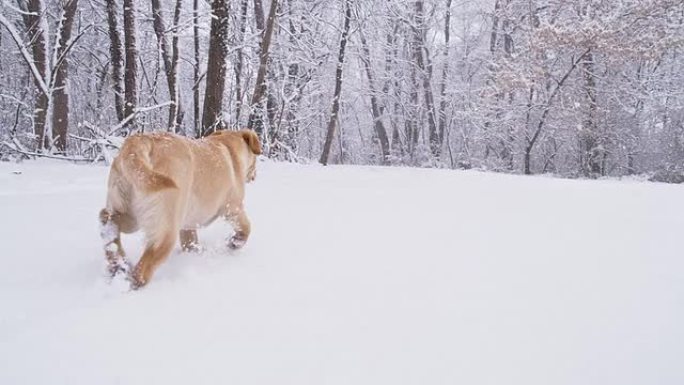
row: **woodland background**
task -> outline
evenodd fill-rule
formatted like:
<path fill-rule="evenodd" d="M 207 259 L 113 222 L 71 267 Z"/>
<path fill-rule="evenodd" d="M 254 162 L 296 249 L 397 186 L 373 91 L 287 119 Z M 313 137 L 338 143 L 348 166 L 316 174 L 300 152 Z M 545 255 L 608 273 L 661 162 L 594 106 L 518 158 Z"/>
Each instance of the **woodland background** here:
<path fill-rule="evenodd" d="M 102 161 L 121 138 L 134 132 L 167 130 L 198 138 L 220 128 L 250 127 L 260 133 L 268 157 L 291 161 L 316 160 L 322 163 L 367 164 L 480 169 L 527 174 L 551 173 L 572 178 L 650 174 L 671 180 L 679 178 L 684 168 L 684 2 L 680 0 L 498 0 L 478 1 L 456 0 L 382 1 L 364 0 L 0 0 L 0 160 L 42 156 L 87 161 Z"/>

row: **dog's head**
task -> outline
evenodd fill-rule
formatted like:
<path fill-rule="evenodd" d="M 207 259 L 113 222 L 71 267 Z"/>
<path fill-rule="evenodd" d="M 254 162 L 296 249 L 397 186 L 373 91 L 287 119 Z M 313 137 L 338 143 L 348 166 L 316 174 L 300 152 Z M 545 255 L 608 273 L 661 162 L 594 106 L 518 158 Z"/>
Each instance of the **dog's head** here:
<path fill-rule="evenodd" d="M 261 144 L 258 135 L 254 131 L 250 130 L 240 130 L 239 133 L 242 137 L 250 151 L 249 158 L 248 166 L 246 174 L 247 178 L 247 182 L 253 181 L 256 177 L 256 156 L 262 154 Z"/>
<path fill-rule="evenodd" d="M 254 131 L 247 129 L 237 131 L 221 130 L 211 133 L 210 138 L 217 140 L 224 144 L 231 151 L 235 151 L 239 153 L 244 162 L 244 170 L 246 178 L 246 182 L 252 182 L 256 177 L 256 156 L 262 154 L 260 141 L 258 136 Z"/>

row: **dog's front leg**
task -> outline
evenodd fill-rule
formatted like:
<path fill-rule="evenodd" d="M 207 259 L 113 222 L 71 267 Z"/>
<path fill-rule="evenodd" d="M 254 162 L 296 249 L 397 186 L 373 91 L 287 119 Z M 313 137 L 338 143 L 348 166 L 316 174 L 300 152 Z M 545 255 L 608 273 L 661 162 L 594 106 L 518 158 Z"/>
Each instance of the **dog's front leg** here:
<path fill-rule="evenodd" d="M 181 245 L 182 250 L 186 252 L 198 252 L 203 251 L 198 241 L 197 230 L 193 229 L 187 230 L 189 229 L 182 229 L 179 233 L 179 237 Z"/>
<path fill-rule="evenodd" d="M 233 225 L 234 233 L 228 240 L 228 247 L 234 250 L 243 247 L 249 237 L 251 230 L 251 224 L 241 204 L 240 207 L 230 210 L 226 216 L 227 220 Z"/>

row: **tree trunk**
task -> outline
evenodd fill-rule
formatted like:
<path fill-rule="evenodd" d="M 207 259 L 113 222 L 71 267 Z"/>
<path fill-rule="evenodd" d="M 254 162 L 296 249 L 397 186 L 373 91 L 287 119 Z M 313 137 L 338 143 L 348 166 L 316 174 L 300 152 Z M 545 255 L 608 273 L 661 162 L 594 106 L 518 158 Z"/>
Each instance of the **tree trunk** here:
<path fill-rule="evenodd" d="M 499 17 L 499 13 L 501 8 L 501 0 L 495 0 L 494 9 L 492 16 L 492 32 L 491 30 L 489 49 L 493 55 L 496 50 L 496 46 L 498 42 Z"/>
<path fill-rule="evenodd" d="M 641 135 L 641 114 L 643 110 L 644 104 L 642 97 L 637 97 L 634 107 L 634 111 L 631 118 L 632 127 L 629 131 L 627 150 L 627 175 L 633 175 L 637 173 L 637 156 L 639 152 L 639 139 Z M 642 73 L 644 62 L 643 61 L 639 63 L 636 73 L 636 78 L 637 82 L 642 82 Z"/>
<path fill-rule="evenodd" d="M 172 98 L 172 81 L 170 76 L 169 76 L 171 68 L 171 56 L 169 52 L 168 43 L 166 36 L 166 29 L 160 0 L 151 0 L 153 24 L 153 29 L 155 33 L 166 73 L 170 97 Z"/>
<path fill-rule="evenodd" d="M 310 67 L 300 65 L 299 61 L 290 61 L 287 67 L 287 75 L 283 87 L 284 95 L 280 114 L 281 118 L 276 130 L 281 135 L 279 139 L 286 147 L 276 144 L 274 148 L 278 151 L 284 151 L 289 159 L 295 160 L 299 144 L 297 140 L 300 130 L 300 115 L 298 112 L 304 94 L 303 90 L 311 80 L 313 71 Z M 293 0 L 287 0 L 288 26 L 289 33 L 287 37 L 291 47 L 295 47 L 302 37 L 303 32 L 294 21 L 296 17 L 293 11 Z M 286 130 L 281 130 L 283 120 L 285 123 Z M 303 18 L 303 14 L 298 17 Z"/>
<path fill-rule="evenodd" d="M 362 45 L 362 52 L 363 56 L 361 58 L 369 82 L 368 86 L 370 91 L 371 109 L 375 131 L 380 143 L 382 159 L 382 164 L 386 164 L 390 153 L 389 141 L 386 129 L 383 123 L 380 108 L 378 103 L 373 74 L 372 72 L 370 52 L 367 41 L 363 33 L 360 30 L 360 38 Z"/>
<path fill-rule="evenodd" d="M 594 178 L 602 174 L 602 159 L 603 155 L 598 136 L 597 111 L 597 99 L 596 82 L 594 74 L 594 56 L 592 51 L 585 55 L 585 60 L 582 65 L 584 71 L 585 89 L 588 109 L 586 117 L 583 122 L 581 131 L 579 136 L 580 146 L 580 170 L 583 176 Z"/>
<path fill-rule="evenodd" d="M 228 29 L 228 7 L 227 0 L 214 0 L 212 3 L 212 16 L 208 60 L 202 129 L 201 136 L 206 136 L 216 131 L 217 127 L 222 124 L 223 94 L 225 89 Z"/>
<path fill-rule="evenodd" d="M 178 99 L 177 82 L 176 70 L 178 59 L 178 39 L 176 30 L 182 4 L 182 0 L 177 0 L 174 15 L 174 25 L 171 52 L 169 52 L 168 42 L 166 36 L 166 29 L 160 0 L 152 0 L 153 26 L 163 60 L 169 94 L 169 97 L 172 103 L 169 107 L 169 112 L 168 127 L 170 131 L 175 132 L 180 123 L 178 119 L 182 114 L 180 111 L 180 103 Z"/>
<path fill-rule="evenodd" d="M 46 24 L 43 18 L 46 17 L 43 4 L 41 0 L 30 0 L 26 2 L 27 12 L 23 17 L 31 50 L 33 62 L 41 79 L 36 78 L 34 73 L 34 82 L 36 86 L 34 113 L 34 133 L 37 139 L 35 151 L 40 152 L 49 146 L 51 141 L 49 130 L 47 128 L 47 117 L 49 105 L 49 95 L 42 88 L 40 84 L 49 84 L 48 68 L 49 70 L 46 33 Z"/>
<path fill-rule="evenodd" d="M 324 165 L 327 165 L 333 140 L 335 135 L 336 127 L 340 104 L 340 97 L 342 85 L 342 80 L 345 51 L 350 27 L 351 15 L 351 7 L 350 0 L 345 0 L 345 10 L 344 25 L 340 43 L 340 47 L 336 72 L 336 77 L 335 88 L 333 96 L 333 101 L 330 119 L 328 123 L 326 137 L 322 153 L 319 162 Z"/>
<path fill-rule="evenodd" d="M 446 87 L 449 69 L 449 54 L 450 32 L 451 6 L 452 0 L 446 0 L 446 13 L 444 33 L 445 37 L 445 47 L 443 53 L 444 63 L 440 88 L 439 123 L 438 140 L 440 147 L 440 149 L 444 141 L 447 117 L 446 110 L 447 106 Z"/>
<path fill-rule="evenodd" d="M 402 109 L 402 101 L 399 94 L 400 86 L 400 80 L 398 76 L 395 76 L 400 46 L 397 43 L 397 38 L 399 27 L 399 22 L 395 20 L 391 30 L 386 35 L 386 43 L 387 51 L 385 57 L 385 79 L 382 90 L 383 95 L 388 96 L 387 105 L 392 107 L 381 106 L 381 109 L 387 108 L 392 110 L 389 114 L 390 129 L 392 133 L 390 147 L 391 155 L 399 159 L 401 159 L 405 153 L 405 144 L 402 138 L 399 126 L 399 120 L 397 117 Z"/>
<path fill-rule="evenodd" d="M 258 134 L 263 134 L 263 123 L 259 115 L 258 107 L 266 91 L 266 76 L 268 68 L 268 58 L 272 35 L 274 28 L 277 8 L 278 4 L 278 0 L 272 0 L 270 8 L 267 23 L 263 35 L 262 41 L 260 45 L 260 63 L 255 84 L 254 92 L 250 104 L 250 115 L 248 121 L 248 129 L 254 129 Z"/>
<path fill-rule="evenodd" d="M 254 0 L 254 8 L 255 20 L 256 26 L 258 31 L 264 31 L 265 25 L 264 16 L 263 5 L 261 0 Z"/>
<path fill-rule="evenodd" d="M 74 20 L 78 4 L 78 0 L 67 0 L 63 5 L 63 13 L 58 33 L 59 41 L 55 57 L 57 58 L 53 71 L 55 74 L 54 86 L 52 90 L 53 109 L 52 116 L 52 124 L 55 141 L 56 150 L 62 154 L 66 153 L 67 138 L 67 134 L 69 122 L 69 95 L 67 90 L 68 68 L 68 62 L 65 57 L 70 39 Z"/>
<path fill-rule="evenodd" d="M 123 12 L 124 26 L 125 61 L 124 82 L 125 90 L 124 119 L 134 113 L 137 106 L 137 67 L 138 55 L 136 41 L 135 0 L 123 0 L 124 8 Z M 128 122 L 124 127 L 129 127 L 132 123 Z"/>
<path fill-rule="evenodd" d="M 193 32 L 194 54 L 193 83 L 193 112 L 194 134 L 195 137 L 200 137 L 202 132 L 201 128 L 200 113 L 201 108 L 200 105 L 200 90 L 199 86 L 200 76 L 200 53 L 199 30 L 199 25 L 198 21 L 199 15 L 199 0 L 193 0 Z"/>
<path fill-rule="evenodd" d="M 501 140 L 501 150 L 500 157 L 508 171 L 512 171 L 514 167 L 514 151 L 515 139 L 513 130 L 510 124 L 505 124 Z M 502 23 L 502 27 L 504 35 L 504 54 L 507 61 L 510 61 L 512 56 L 513 44 L 512 37 L 510 33 L 511 23 L 510 19 L 506 18 Z M 514 91 L 509 91 L 499 94 L 499 99 L 496 104 L 507 103 L 503 108 L 507 110 L 510 110 L 513 104 L 514 98 Z M 500 121 L 504 111 L 500 106 L 497 111 L 496 120 Z M 533 15 L 532 19 L 536 19 L 536 15 Z"/>
<path fill-rule="evenodd" d="M 240 46 L 237 51 L 237 61 L 234 68 L 235 76 L 236 98 L 236 112 L 235 121 L 239 126 L 243 100 L 242 79 L 242 73 L 244 62 L 244 54 L 242 46 L 244 46 L 247 22 L 248 0 L 242 0 L 240 12 L 240 19 L 239 32 Z"/>
<path fill-rule="evenodd" d="M 267 117 L 271 128 L 270 131 L 270 136 L 275 138 L 276 132 L 274 131 L 275 127 L 275 114 L 278 108 L 278 102 L 272 95 L 268 93 L 268 84 L 264 82 L 264 89 L 263 94 L 266 94 L 266 117 Z M 264 17 L 264 7 L 261 0 L 254 0 L 254 17 L 257 30 L 264 36 L 265 31 L 268 27 L 267 22 Z M 254 117 L 253 119 L 262 118 L 256 123 L 263 122 L 263 118 L 257 115 L 252 115 L 258 113 L 250 108 L 250 116 Z M 257 53 L 261 59 L 262 48 L 260 43 Z M 254 127 L 259 132 L 263 132 L 263 127 Z M 269 19 L 271 11 L 273 11 L 273 7 L 270 8 L 269 15 Z M 264 74 L 268 76 L 268 71 Z M 275 19 L 275 12 L 274 14 L 273 13 Z M 247 123 L 249 124 L 249 119 Z"/>
<path fill-rule="evenodd" d="M 173 100 L 176 104 L 173 119 L 175 122 L 175 126 L 173 131 L 178 132 L 181 128 L 184 116 L 184 112 L 178 84 L 178 77 L 179 49 L 178 44 L 179 40 L 178 36 L 179 30 L 180 17 L 182 9 L 182 0 L 177 0 L 174 13 L 172 47 L 172 56 L 171 61 L 172 65 L 171 76 L 173 83 L 174 96 Z"/>
<path fill-rule="evenodd" d="M 422 85 L 427 111 L 430 148 L 433 155 L 438 159 L 441 148 L 439 141 L 435 116 L 434 101 L 433 93 L 431 88 L 429 72 L 425 62 L 424 51 L 427 51 L 424 35 L 426 27 L 423 0 L 419 0 L 415 2 L 415 12 L 414 44 L 413 51 L 414 59 L 418 67 L 422 81 Z"/>
<path fill-rule="evenodd" d="M 115 0 L 107 0 L 107 9 L 110 44 L 110 50 L 113 88 L 115 99 L 115 107 L 117 118 L 119 122 L 125 118 L 124 111 L 123 67 L 124 69 L 123 48 L 121 38 L 118 28 L 117 5 Z"/>
<path fill-rule="evenodd" d="M 411 66 L 410 71 L 410 90 L 409 94 L 411 110 L 405 121 L 406 138 L 407 142 L 406 146 L 408 154 L 413 158 L 415 154 L 416 147 L 419 139 L 418 118 L 419 91 L 420 85 L 418 78 L 416 66 Z"/>
<path fill-rule="evenodd" d="M 531 174 L 531 152 L 533 148 L 537 138 L 534 138 L 534 143 L 533 141 L 527 141 L 524 151 L 523 166 L 523 170 L 524 174 L 529 175 Z M 530 86 L 529 90 L 526 114 L 525 127 L 526 133 L 531 119 L 532 107 L 535 96 L 535 90 L 533 86 Z"/>
<path fill-rule="evenodd" d="M 490 77 L 487 81 L 487 87 L 495 90 L 491 104 L 491 110 L 487 115 L 484 125 L 486 137 L 486 158 L 492 151 L 507 170 L 513 170 L 514 164 L 514 145 L 515 139 L 510 124 L 499 124 L 494 127 L 493 122 L 500 122 L 505 110 L 510 110 L 514 97 L 514 93 L 510 91 L 499 91 L 499 84 L 496 83 L 500 69 L 505 65 L 502 55 L 508 60 L 512 58 L 513 42 L 510 32 L 511 22 L 509 12 L 509 0 L 495 0 L 494 11 L 492 15 L 492 31 L 490 37 L 489 48 L 491 56 L 491 63 L 489 67 Z M 531 28 L 535 28 L 535 14 L 529 14 Z M 503 42 L 503 50 L 499 49 L 501 39 Z M 503 39 L 499 36 L 503 34 Z M 506 101 L 509 105 L 504 105 Z"/>

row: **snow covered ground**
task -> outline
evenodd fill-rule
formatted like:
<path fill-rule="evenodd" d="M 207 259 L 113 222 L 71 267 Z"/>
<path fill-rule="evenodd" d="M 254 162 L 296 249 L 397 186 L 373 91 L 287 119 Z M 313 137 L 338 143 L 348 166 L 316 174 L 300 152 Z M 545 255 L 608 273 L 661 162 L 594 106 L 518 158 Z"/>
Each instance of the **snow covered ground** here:
<path fill-rule="evenodd" d="M 103 279 L 104 263 L 96 216 L 104 201 L 107 168 L 50 162 L 28 162 L 21 164 L 0 163 L 0 384 L 556 384 L 684 384 L 684 192 L 683 187 L 627 181 L 576 181 L 439 170 L 356 167 L 326 167 L 261 162 L 257 181 L 248 188 L 247 208 L 253 223 L 253 236 L 242 251 L 231 253 L 222 245 L 230 226 L 219 223 L 199 233 L 207 250 L 199 255 L 175 251 L 146 288 L 132 293 Z M 143 244 L 140 236 L 124 237 L 124 246 L 135 261 Z"/>

